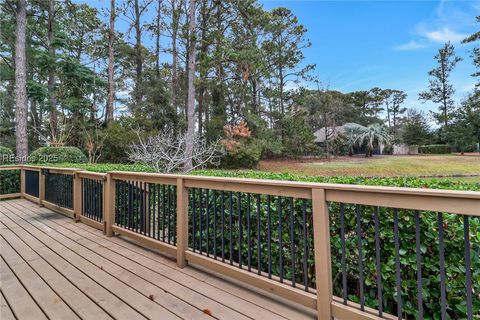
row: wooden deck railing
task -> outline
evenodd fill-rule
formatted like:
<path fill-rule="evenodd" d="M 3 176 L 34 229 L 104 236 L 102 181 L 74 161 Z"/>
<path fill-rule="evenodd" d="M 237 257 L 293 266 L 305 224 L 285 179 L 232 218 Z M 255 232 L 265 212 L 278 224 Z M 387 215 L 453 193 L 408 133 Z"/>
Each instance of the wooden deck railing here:
<path fill-rule="evenodd" d="M 6 170 L 20 170 L 21 185 L 19 190 L 1 198 L 20 196 L 103 230 L 107 236 L 118 234 L 175 257 L 180 269 L 191 263 L 317 310 L 319 319 L 342 319 L 461 318 L 472 319 L 480 314 L 480 192 L 326 184 L 123 172 L 93 173 L 75 169 L 48 168 L 32 166 L 0 168 Z M 452 288 L 450 279 L 461 280 L 461 288 Z"/>

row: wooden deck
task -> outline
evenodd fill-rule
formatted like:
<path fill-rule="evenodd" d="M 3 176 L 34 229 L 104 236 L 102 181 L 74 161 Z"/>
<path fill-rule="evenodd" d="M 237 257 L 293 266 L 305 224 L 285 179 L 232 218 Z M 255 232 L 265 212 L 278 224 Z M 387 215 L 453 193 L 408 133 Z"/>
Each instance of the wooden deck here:
<path fill-rule="evenodd" d="M 106 238 L 102 232 L 81 223 L 75 223 L 71 219 L 25 200 L 0 201 L 1 253 L 1 296 L 1 319 L 160 319 L 310 319 L 315 318 L 316 313 L 291 304 L 286 301 L 272 298 L 238 283 L 226 280 L 190 266 L 183 269 L 177 268 L 174 261 L 153 251 L 148 250 L 120 237 Z"/>

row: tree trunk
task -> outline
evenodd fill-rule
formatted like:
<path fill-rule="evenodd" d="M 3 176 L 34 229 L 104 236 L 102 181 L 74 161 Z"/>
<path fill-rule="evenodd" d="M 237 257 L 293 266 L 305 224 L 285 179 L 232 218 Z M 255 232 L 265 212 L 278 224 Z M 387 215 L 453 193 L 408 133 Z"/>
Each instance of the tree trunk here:
<path fill-rule="evenodd" d="M 140 11 L 139 4 L 138 0 L 135 0 L 134 5 L 134 12 L 135 16 L 134 20 L 135 36 L 136 40 L 135 49 L 136 73 L 135 87 L 134 104 L 135 111 L 137 111 L 139 107 L 140 103 L 142 99 L 142 68 L 143 70 L 141 51 L 141 40 Z"/>
<path fill-rule="evenodd" d="M 185 167 L 186 171 L 190 171 L 193 166 L 192 160 L 193 150 L 193 142 L 195 122 L 194 117 L 195 109 L 194 111 L 195 103 L 195 89 L 194 85 L 195 67 L 195 25 L 196 21 L 195 16 L 195 0 L 189 0 L 189 28 L 188 26 L 189 33 L 188 68 L 188 81 L 187 104 L 187 123 L 186 160 Z"/>
<path fill-rule="evenodd" d="M 157 82 L 160 78 L 160 39 L 161 31 L 161 12 L 162 0 L 158 0 L 157 12 L 156 23 L 156 51 L 155 49 L 156 57 L 156 61 L 155 66 Z"/>
<path fill-rule="evenodd" d="M 111 126 L 113 122 L 114 118 L 114 105 L 113 107 L 114 99 L 114 92 L 115 88 L 114 79 L 114 52 L 115 30 L 115 0 L 111 0 L 110 3 L 111 10 L 110 15 L 109 38 L 108 53 L 109 53 L 108 64 L 108 96 L 106 109 L 106 118 L 107 126 Z"/>
<path fill-rule="evenodd" d="M 17 4 L 16 19 L 16 31 L 15 54 L 15 69 L 16 99 L 16 120 L 15 124 L 16 136 L 16 154 L 18 158 L 18 162 L 22 164 L 26 162 L 28 154 L 27 123 L 27 113 L 28 111 L 26 85 L 26 4 L 26 0 L 18 0 Z"/>
<path fill-rule="evenodd" d="M 48 50 L 50 57 L 53 61 L 49 67 L 48 84 L 49 97 L 50 107 L 50 113 L 49 117 L 51 138 L 54 143 L 57 138 L 57 112 L 56 108 L 57 104 L 57 101 L 55 93 L 55 67 L 56 63 L 54 41 L 55 40 L 53 26 L 55 13 L 54 4 L 54 0 L 49 0 L 48 7 Z"/>
<path fill-rule="evenodd" d="M 179 20 L 180 14 L 176 11 L 180 9 L 178 9 L 175 4 L 177 0 L 171 0 L 172 6 L 172 90 L 172 106 L 177 113 L 178 111 L 177 99 L 178 85 L 178 76 L 177 71 L 178 65 L 177 67 L 178 61 L 177 40 Z"/>
<path fill-rule="evenodd" d="M 203 132 L 203 118 L 205 99 L 205 94 L 206 90 L 205 86 L 206 78 L 205 65 L 200 70 L 200 82 L 199 86 L 198 109 L 198 131 L 201 136 Z M 202 0 L 201 9 L 201 37 L 200 44 L 201 42 L 200 53 L 200 63 L 205 63 L 205 59 L 208 53 L 208 48 L 206 36 L 207 20 L 207 0 Z"/>

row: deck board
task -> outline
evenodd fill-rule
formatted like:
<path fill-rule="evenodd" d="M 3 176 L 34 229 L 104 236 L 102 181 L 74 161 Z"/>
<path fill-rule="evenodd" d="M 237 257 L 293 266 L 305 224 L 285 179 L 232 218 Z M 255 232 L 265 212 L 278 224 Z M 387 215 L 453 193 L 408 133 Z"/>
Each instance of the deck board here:
<path fill-rule="evenodd" d="M 22 296 L 27 308 L 38 308 L 42 313 L 48 311 L 49 318 L 73 319 L 77 317 L 84 319 L 106 319 L 110 318 L 125 319 L 203 319 L 212 317 L 218 319 L 313 319 L 315 313 L 267 296 L 191 267 L 179 269 L 171 259 L 118 237 L 107 238 L 100 231 L 56 213 L 25 200 L 0 201 L 0 218 L 2 257 L 2 278 L 11 278 L 7 292 L 3 280 L 1 288 L 6 300 L 2 305 L 2 318 L 8 319 L 11 310 L 20 319 L 15 310 L 18 306 L 12 306 L 12 293 Z M 34 280 L 29 286 L 23 286 L 15 275 Z M 61 307 L 48 305 L 52 297 L 57 297 Z M 12 269 L 4 269 L 3 264 L 11 263 Z M 43 291 L 48 292 L 44 297 L 38 294 Z M 6 263 L 3 259 L 4 254 L 9 256 Z M 61 316 L 61 310 L 71 317 Z M 54 308 L 60 308 L 57 314 Z"/>

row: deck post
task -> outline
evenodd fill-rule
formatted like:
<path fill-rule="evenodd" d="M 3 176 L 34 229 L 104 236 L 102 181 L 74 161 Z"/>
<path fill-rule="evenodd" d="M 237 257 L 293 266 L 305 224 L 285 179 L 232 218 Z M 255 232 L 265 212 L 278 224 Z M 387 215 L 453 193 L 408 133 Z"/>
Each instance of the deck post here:
<path fill-rule="evenodd" d="M 312 211 L 313 217 L 314 239 L 315 267 L 317 294 L 317 318 L 323 320 L 332 320 L 332 312 L 331 308 L 332 300 L 331 259 L 330 234 L 328 205 L 326 198 L 325 189 L 312 189 Z"/>
<path fill-rule="evenodd" d="M 74 213 L 74 220 L 79 223 L 81 214 L 82 208 L 82 179 L 77 172 L 74 173 L 73 189 L 73 193 Z"/>
<path fill-rule="evenodd" d="M 45 177 L 43 169 L 44 168 L 40 168 L 39 171 L 39 206 L 42 207 L 43 207 L 43 202 L 45 198 Z"/>
<path fill-rule="evenodd" d="M 187 261 L 185 255 L 188 248 L 188 189 L 184 186 L 184 182 L 183 178 L 178 178 L 177 181 L 177 246 L 177 265 L 179 268 L 183 268 L 187 265 Z"/>
<path fill-rule="evenodd" d="M 26 188 L 26 175 L 25 170 L 22 165 L 22 167 L 20 167 L 20 192 L 21 198 L 24 198 L 24 196 Z"/>
<path fill-rule="evenodd" d="M 115 181 L 112 177 L 112 173 L 107 173 L 107 178 L 105 186 L 104 201 L 105 205 L 104 220 L 104 224 L 105 224 L 104 228 L 106 236 L 109 237 L 113 236 L 112 226 L 113 226 L 115 218 Z"/>

